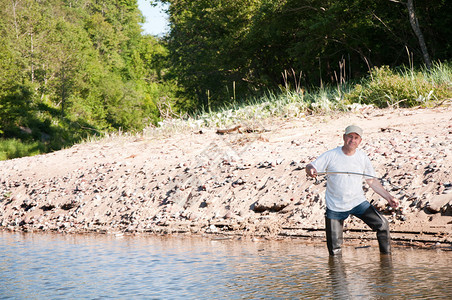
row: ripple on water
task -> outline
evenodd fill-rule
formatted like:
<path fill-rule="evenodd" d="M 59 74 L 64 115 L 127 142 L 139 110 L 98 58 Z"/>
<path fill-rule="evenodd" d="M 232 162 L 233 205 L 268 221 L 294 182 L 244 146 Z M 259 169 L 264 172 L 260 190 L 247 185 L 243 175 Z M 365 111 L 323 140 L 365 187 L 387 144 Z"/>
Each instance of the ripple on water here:
<path fill-rule="evenodd" d="M 44 299 L 103 299 L 107 298 L 208 299 L 337 298 L 389 299 L 394 298 L 448 298 L 452 293 L 450 266 L 452 262 L 451 252 L 440 252 L 423 250 L 395 249 L 392 256 L 380 256 L 377 248 L 367 248 L 361 249 L 345 248 L 343 258 L 329 258 L 324 245 L 307 245 L 300 241 L 267 241 L 257 242 L 222 240 L 218 241 L 206 238 L 170 237 L 124 237 L 119 239 L 112 236 L 31 234 L 0 232 L 0 251 L 1 255 L 0 270 L 0 298 L 23 299 L 27 298 Z"/>

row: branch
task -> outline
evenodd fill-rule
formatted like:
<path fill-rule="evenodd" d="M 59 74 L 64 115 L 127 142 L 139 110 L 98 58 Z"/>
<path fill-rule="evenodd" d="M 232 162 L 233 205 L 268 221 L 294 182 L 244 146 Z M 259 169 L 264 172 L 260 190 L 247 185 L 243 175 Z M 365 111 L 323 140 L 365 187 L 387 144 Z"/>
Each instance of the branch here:
<path fill-rule="evenodd" d="M 388 0 L 391 2 L 402 4 L 407 5 L 407 3 L 405 2 L 400 1 L 396 0 Z"/>

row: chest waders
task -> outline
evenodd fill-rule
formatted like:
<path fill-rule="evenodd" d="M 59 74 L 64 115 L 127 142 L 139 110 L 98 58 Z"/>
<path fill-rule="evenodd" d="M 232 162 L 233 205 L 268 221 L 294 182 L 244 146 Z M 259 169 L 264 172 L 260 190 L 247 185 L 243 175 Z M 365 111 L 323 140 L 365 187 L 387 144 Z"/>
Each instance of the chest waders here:
<path fill-rule="evenodd" d="M 383 254 L 390 254 L 391 250 L 390 243 L 390 239 L 389 224 L 386 218 L 384 217 L 371 205 L 362 215 L 356 216 L 366 223 L 374 232 L 375 230 L 379 246 L 380 252 Z M 330 219 L 325 216 L 325 224 L 327 243 L 327 247 L 330 255 L 341 255 L 341 247 L 343 240 L 343 226 L 344 220 Z"/>

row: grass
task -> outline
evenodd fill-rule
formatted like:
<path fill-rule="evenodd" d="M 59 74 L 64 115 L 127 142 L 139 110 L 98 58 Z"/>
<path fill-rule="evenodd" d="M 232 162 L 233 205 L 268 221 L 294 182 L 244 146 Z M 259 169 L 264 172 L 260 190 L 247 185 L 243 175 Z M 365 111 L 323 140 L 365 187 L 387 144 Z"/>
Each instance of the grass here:
<path fill-rule="evenodd" d="M 386 66 L 379 68 L 375 68 L 371 71 L 370 78 L 367 78 L 353 88 L 346 96 L 350 103 L 362 103 L 375 105 L 377 107 L 410 107 L 419 106 L 426 107 L 439 104 L 443 101 L 452 97 L 452 68 L 450 64 L 445 64 L 437 63 L 431 71 L 425 70 L 426 69 L 417 71 L 411 68 L 403 68 L 395 71 Z"/>
<path fill-rule="evenodd" d="M 44 152 L 44 148 L 42 144 L 38 142 L 25 143 L 17 139 L 6 139 L 0 141 L 0 160 L 4 160 L 22 157 L 27 156 L 31 156 L 40 154 Z"/>
<path fill-rule="evenodd" d="M 270 92 L 260 98 L 255 98 L 225 106 L 214 111 L 202 111 L 192 116 L 169 117 L 159 122 L 157 126 L 148 127 L 138 134 L 129 132 L 122 132 L 106 133 L 102 136 L 91 136 L 84 140 L 86 142 L 123 137 L 145 136 L 160 137 L 171 135 L 178 132 L 197 131 L 207 128 L 228 128 L 239 124 L 254 128 L 267 119 L 275 117 L 284 118 L 299 118 L 312 113 L 319 114 L 340 111 L 351 111 L 369 106 L 379 108 L 390 107 L 394 108 L 403 107 L 431 107 L 450 103 L 452 98 L 452 63 L 436 63 L 431 70 L 422 69 L 404 68 L 393 70 L 386 66 L 372 69 L 369 75 L 356 84 L 347 83 L 334 86 L 328 86 L 320 88 L 312 88 L 308 91 L 301 88 L 298 84 L 296 89 L 283 88 L 277 93 Z M 0 160 L 9 159 L 17 157 L 33 155 L 42 153 L 43 149 L 39 143 L 23 143 L 18 140 L 0 140 Z"/>
<path fill-rule="evenodd" d="M 275 117 L 299 117 L 312 113 L 326 113 L 336 111 L 351 111 L 368 106 L 379 108 L 390 107 L 394 108 L 403 107 L 427 107 L 438 106 L 451 101 L 452 97 L 452 63 L 436 63 L 431 70 L 422 69 L 404 68 L 393 70 L 386 66 L 372 69 L 369 75 L 356 84 L 347 83 L 335 86 L 329 86 L 321 88 L 314 88 L 309 91 L 298 88 L 294 91 L 283 87 L 279 94 L 269 93 L 262 98 L 249 100 L 239 104 L 230 105 L 211 112 L 201 112 L 195 116 L 167 119 L 160 122 L 158 127 L 153 130 L 159 134 L 168 134 L 189 129 L 198 130 L 211 127 L 224 128 L 239 124 L 258 123 L 266 118 Z"/>
<path fill-rule="evenodd" d="M 304 91 L 297 92 L 289 90 L 283 91 L 277 94 L 269 92 L 264 96 L 257 99 L 255 98 L 242 103 L 236 103 L 219 109 L 215 111 L 201 112 L 194 116 L 187 116 L 179 118 L 170 118 L 160 121 L 157 127 L 147 131 L 147 134 L 151 134 L 159 136 L 166 136 L 177 132 L 181 132 L 189 130 L 194 131 L 198 131 L 207 128 L 221 128 L 223 129 L 239 125 L 252 128 L 261 127 L 260 125 L 264 120 L 275 117 L 282 118 L 299 118 L 312 113 L 324 113 L 336 111 L 350 111 L 366 105 L 360 104 L 350 104 L 343 96 L 343 91 L 339 90 L 335 87 L 326 87 L 309 93 Z"/>

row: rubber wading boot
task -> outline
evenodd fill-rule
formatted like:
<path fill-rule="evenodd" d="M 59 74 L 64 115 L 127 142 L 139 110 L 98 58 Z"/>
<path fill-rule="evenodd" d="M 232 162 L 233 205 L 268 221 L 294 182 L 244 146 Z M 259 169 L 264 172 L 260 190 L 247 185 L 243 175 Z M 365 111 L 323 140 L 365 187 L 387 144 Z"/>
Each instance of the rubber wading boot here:
<path fill-rule="evenodd" d="M 381 215 L 373 206 L 370 206 L 359 218 L 365 222 L 372 230 L 376 231 L 377 238 L 379 245 L 380 252 L 384 254 L 391 254 L 390 237 L 389 224 L 386 218 Z"/>
<path fill-rule="evenodd" d="M 343 225 L 344 221 L 342 220 L 330 219 L 326 217 L 325 218 L 325 225 L 327 242 L 327 246 L 329 253 L 331 256 L 340 255 L 342 254 L 341 247 L 343 240 Z"/>

